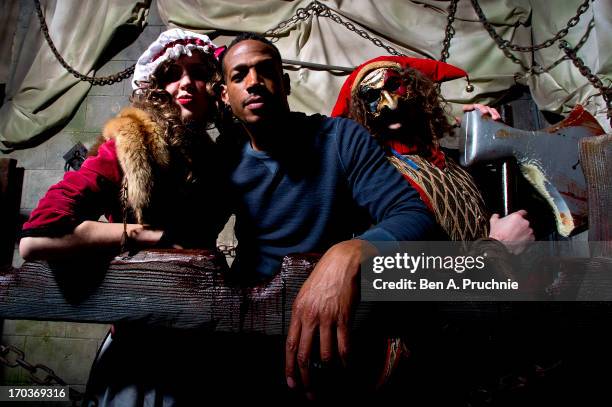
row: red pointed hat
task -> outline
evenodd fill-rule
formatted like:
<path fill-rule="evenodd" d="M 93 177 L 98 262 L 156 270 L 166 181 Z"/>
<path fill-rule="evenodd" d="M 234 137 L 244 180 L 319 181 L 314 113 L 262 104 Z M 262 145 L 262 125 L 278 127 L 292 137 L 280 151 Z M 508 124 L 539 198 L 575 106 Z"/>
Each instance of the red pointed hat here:
<path fill-rule="evenodd" d="M 352 93 L 363 77 L 373 70 L 385 67 L 390 67 L 403 69 L 408 68 L 416 69 L 431 79 L 436 82 L 441 82 L 467 76 L 466 72 L 452 65 L 442 62 L 428 59 L 416 58 L 401 56 L 379 56 L 360 65 L 348 76 L 341 89 L 335 105 L 331 114 L 332 117 L 342 116 L 344 117 L 348 116 L 349 112 Z"/>

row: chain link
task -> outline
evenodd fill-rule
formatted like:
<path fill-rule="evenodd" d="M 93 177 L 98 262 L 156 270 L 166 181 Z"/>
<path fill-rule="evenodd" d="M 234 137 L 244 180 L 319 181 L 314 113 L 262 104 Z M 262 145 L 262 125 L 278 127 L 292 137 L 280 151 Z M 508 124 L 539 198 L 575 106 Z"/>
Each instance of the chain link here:
<path fill-rule="evenodd" d="M 450 45 L 452 39 L 455 34 L 455 30 L 453 25 L 455 18 L 457 8 L 458 0 L 451 0 L 448 11 L 447 24 L 445 30 L 445 37 L 443 41 L 443 47 L 441 53 L 440 62 L 446 62 L 449 57 L 449 53 Z M 474 86 L 470 83 L 469 76 L 466 76 L 467 84 L 465 88 L 466 92 L 470 93 L 474 91 Z M 441 88 L 441 82 L 437 82 L 436 86 L 439 92 Z"/>
<path fill-rule="evenodd" d="M 55 373 L 52 369 L 45 365 L 41 364 L 32 365 L 32 364 L 26 361 L 24 352 L 18 348 L 12 345 L 6 345 L 0 344 L 0 363 L 10 368 L 15 368 L 20 367 L 29 372 L 29 378 L 35 383 L 41 385 L 52 385 L 67 386 L 66 382 L 58 376 Z M 74 406 L 79 401 L 84 399 L 84 394 L 74 389 L 69 387 L 69 397 Z M 37 376 L 43 371 L 44 376 Z M 13 360 L 9 355 L 15 355 Z"/>
<path fill-rule="evenodd" d="M 495 30 L 493 26 L 487 19 L 477 0 L 470 0 L 479 19 L 491 37 L 507 58 L 513 62 L 520 65 L 526 73 L 519 73 L 515 74 L 515 80 L 530 74 L 541 74 L 549 71 L 564 61 L 571 60 L 585 78 L 590 82 L 592 86 L 599 90 L 606 103 L 607 111 L 607 116 L 612 126 L 612 91 L 610 86 L 604 86 L 603 82 L 585 65 L 583 60 L 577 56 L 577 52 L 584 44 L 587 40 L 590 32 L 594 25 L 594 17 L 590 21 L 586 33 L 580 40 L 575 47 L 571 47 L 568 42 L 562 39 L 568 34 L 570 28 L 575 27 L 580 20 L 580 17 L 589 9 L 591 0 L 586 0 L 579 6 L 575 15 L 569 20 L 564 28 L 560 30 L 551 38 L 539 44 L 531 46 L 520 46 L 503 39 Z M 547 66 L 543 67 L 536 65 L 529 67 L 513 54 L 509 51 L 526 52 L 534 52 L 551 46 L 559 40 L 559 47 L 564 51 L 565 55 Z"/>
<path fill-rule="evenodd" d="M 291 28 L 299 22 L 307 19 L 316 12 L 314 10 L 318 3 L 314 2 L 309 4 L 304 8 L 298 8 L 294 16 L 284 21 L 280 22 L 277 26 L 266 31 L 263 35 L 273 37 L 273 41 L 277 41 L 279 36 L 287 30 Z"/>
<path fill-rule="evenodd" d="M 566 54 L 546 67 L 542 67 L 537 65 L 531 68 L 530 72 L 536 74 L 541 74 L 549 71 L 558 65 L 562 62 L 570 59 Z M 574 52 L 578 51 L 586 42 L 588 40 L 591 29 L 595 26 L 594 17 L 590 21 L 586 31 L 577 44 L 573 49 Z"/>
<path fill-rule="evenodd" d="M 612 86 L 605 86 L 599 77 L 592 73 L 592 71 L 585 65 L 583 60 L 577 56 L 575 49 L 572 48 L 567 41 L 563 40 L 559 42 L 559 46 L 578 69 L 583 76 L 590 82 L 593 87 L 600 91 L 603 98 L 606 103 L 607 111 L 607 116 L 611 126 L 612 126 Z"/>
<path fill-rule="evenodd" d="M 453 27 L 453 23 L 454 23 L 458 0 L 451 0 L 449 7 L 447 21 L 447 25 L 445 31 L 445 37 L 443 41 L 443 48 L 441 52 L 441 56 L 440 61 L 445 63 L 449 57 L 449 53 L 450 45 L 452 39 L 455 33 L 455 29 Z"/>
<path fill-rule="evenodd" d="M 131 77 L 134 71 L 135 64 L 118 73 L 113 75 L 102 77 L 97 77 L 87 76 L 80 73 L 73 68 L 66 62 L 57 49 L 50 36 L 47 24 L 43 15 L 40 3 L 40 0 L 34 0 L 36 10 L 43 35 L 51 50 L 58 61 L 65 69 L 79 80 L 88 82 L 93 85 L 100 86 L 110 85 Z"/>
<path fill-rule="evenodd" d="M 10 368 L 14 368 L 19 366 L 17 359 L 23 360 L 24 356 L 24 352 L 15 347 L 11 345 L 4 345 L 0 344 L 0 363 L 1 363 Z M 7 357 L 12 351 L 16 356 L 15 360 L 11 362 Z"/>
<path fill-rule="evenodd" d="M 575 16 L 571 17 L 565 27 L 558 32 L 551 38 L 539 44 L 530 46 L 520 46 L 512 43 L 508 40 L 504 40 L 495 30 L 492 24 L 487 19 L 477 0 L 471 0 L 474 9 L 480 21 L 497 44 L 499 48 L 503 50 L 507 49 L 519 52 L 531 52 L 540 50 L 552 46 L 557 41 L 566 36 L 571 28 L 577 25 L 580 19 L 581 15 L 588 11 L 590 0 L 585 0 L 578 8 Z"/>
<path fill-rule="evenodd" d="M 264 36 L 274 37 L 273 41 L 278 40 L 278 37 L 301 21 L 304 21 L 315 15 L 319 17 L 329 18 L 336 23 L 343 26 L 348 30 L 371 42 L 376 46 L 384 49 L 390 54 L 396 56 L 407 56 L 390 45 L 384 43 L 381 39 L 372 36 L 365 30 L 359 28 L 354 24 L 348 21 L 344 21 L 339 15 L 327 6 L 315 0 L 304 8 L 298 8 L 294 16 L 280 23 L 275 27 L 265 32 Z"/>
<path fill-rule="evenodd" d="M 127 229 L 128 219 L 129 202 L 128 197 L 128 183 L 127 178 L 123 178 L 120 194 L 120 201 L 122 214 L 123 230 L 120 246 L 120 252 L 121 256 L 129 255 L 130 245 L 129 237 Z"/>
<path fill-rule="evenodd" d="M 511 51 L 524 52 L 532 52 L 552 46 L 557 41 L 564 37 L 568 34 L 570 28 L 574 27 L 579 22 L 581 15 L 585 13 L 588 9 L 590 0 L 585 0 L 579 7 L 575 16 L 570 19 L 565 27 L 558 32 L 551 38 L 539 44 L 532 46 L 521 46 L 513 44 L 509 41 L 502 38 L 495 30 L 493 26 L 487 19 L 477 0 L 471 0 L 472 5 L 479 19 L 491 37 L 495 42 L 504 55 L 514 63 L 520 65 L 523 70 L 530 74 L 540 74 L 548 71 L 553 68 L 566 59 L 565 57 L 561 58 L 545 68 L 534 66 L 529 67 L 520 59 L 515 56 Z M 516 73 L 515 79 L 526 76 L 524 74 Z M 582 38 L 580 46 L 586 41 L 585 37 Z M 589 31 L 592 25 L 589 24 Z"/>

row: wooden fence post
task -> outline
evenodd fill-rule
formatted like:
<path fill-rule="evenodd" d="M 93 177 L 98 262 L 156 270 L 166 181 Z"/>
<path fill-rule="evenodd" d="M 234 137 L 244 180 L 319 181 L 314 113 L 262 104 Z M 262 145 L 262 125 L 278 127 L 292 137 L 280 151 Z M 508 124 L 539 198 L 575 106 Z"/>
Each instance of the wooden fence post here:
<path fill-rule="evenodd" d="M 9 158 L 0 158 L 0 223 L 2 226 L 0 228 L 0 267 L 7 266 L 11 266 L 12 262 L 17 231 L 17 224 L 19 213 L 19 206 L 21 195 L 21 189 L 23 177 L 23 169 L 17 167 L 17 160 Z"/>

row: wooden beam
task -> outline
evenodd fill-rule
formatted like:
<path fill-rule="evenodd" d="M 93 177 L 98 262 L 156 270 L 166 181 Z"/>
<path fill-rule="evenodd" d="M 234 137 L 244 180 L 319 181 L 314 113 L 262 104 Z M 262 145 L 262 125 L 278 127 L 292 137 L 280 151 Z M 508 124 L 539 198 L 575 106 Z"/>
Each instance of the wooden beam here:
<path fill-rule="evenodd" d="M 61 265 L 42 262 L 26 262 L 21 269 L 10 271 L 0 276 L 0 315 L 6 318 L 108 323 L 123 321 L 137 321 L 156 326 L 171 326 L 177 328 L 208 327 L 221 332 L 239 332 L 244 331 L 268 334 L 282 334 L 284 324 L 290 315 L 290 304 L 283 303 L 283 295 L 294 298 L 313 265 L 312 259 L 306 256 L 285 263 L 284 271 L 265 284 L 242 288 L 225 281 L 223 275 L 227 268 L 224 258 L 210 251 L 182 250 L 141 251 L 131 258 L 117 258 L 109 263 L 86 261 Z M 292 279 L 283 285 L 284 272 L 292 272 Z"/>
<path fill-rule="evenodd" d="M 0 318 L 103 323 L 132 322 L 142 324 L 183 329 L 202 328 L 220 332 L 283 335 L 287 332 L 293 301 L 320 256 L 314 255 L 293 255 L 285 258 L 280 273 L 269 280 L 253 286 L 239 286 L 232 280 L 223 257 L 213 252 L 202 250 L 152 250 L 140 252 L 131 257 L 115 259 L 111 261 L 95 261 L 91 258 L 62 264 L 49 264 L 45 262 L 27 262 L 19 269 L 0 270 Z M 456 293 L 452 301 L 430 302 L 388 301 L 360 302 L 355 312 L 353 328 L 357 330 L 398 334 L 412 331 L 416 321 L 448 319 L 465 323 L 488 323 L 495 324 L 502 305 L 516 310 L 518 319 L 529 318 L 529 310 L 502 302 L 472 302 Z M 564 278 L 572 284 L 554 284 L 555 295 L 549 300 L 568 300 L 567 292 L 575 299 L 592 300 L 610 292 L 612 259 L 599 257 L 592 265 L 586 260 L 585 267 L 597 271 L 584 285 L 572 280 L 572 273 Z M 595 320 L 612 315 L 612 303 L 593 304 L 576 302 L 563 304 L 533 304 L 534 309 L 544 307 L 554 314 L 561 314 L 569 310 L 584 307 L 599 310 L 588 314 Z M 449 291 L 445 296 L 446 300 L 451 300 Z M 583 292 L 575 292 L 580 286 Z M 581 324 L 586 316 L 581 315 Z"/>
<path fill-rule="evenodd" d="M 0 158 L 0 214 L 2 227 L 0 227 L 0 266 L 10 266 L 12 262 L 17 231 L 17 225 L 19 213 L 19 207 L 21 195 L 21 189 L 23 177 L 23 169 L 17 167 L 17 160 L 8 158 Z"/>
<path fill-rule="evenodd" d="M 102 323 L 135 322 L 152 326 L 172 327 L 181 329 L 202 328 L 220 332 L 239 332 L 269 335 L 284 335 L 287 331 L 291 315 L 291 305 L 320 256 L 314 254 L 292 255 L 285 258 L 279 273 L 269 280 L 250 286 L 238 286 L 229 274 L 225 258 L 219 254 L 204 250 L 160 250 L 140 251 L 133 256 L 98 262 L 87 259 L 61 264 L 50 264 L 46 262 L 27 262 L 19 269 L 0 270 L 0 318 Z M 362 302 L 357 308 L 354 319 L 356 327 L 365 329 L 391 319 L 402 310 L 402 306 L 391 304 L 392 310 L 387 310 L 390 304 Z"/>
<path fill-rule="evenodd" d="M 597 256 L 612 257 L 612 221 L 611 217 L 612 211 L 612 135 L 608 134 L 595 137 L 588 137 L 581 140 L 580 145 L 580 161 L 587 183 L 587 188 L 589 208 L 589 242 L 600 242 L 593 246 L 597 252 L 592 255 Z"/>

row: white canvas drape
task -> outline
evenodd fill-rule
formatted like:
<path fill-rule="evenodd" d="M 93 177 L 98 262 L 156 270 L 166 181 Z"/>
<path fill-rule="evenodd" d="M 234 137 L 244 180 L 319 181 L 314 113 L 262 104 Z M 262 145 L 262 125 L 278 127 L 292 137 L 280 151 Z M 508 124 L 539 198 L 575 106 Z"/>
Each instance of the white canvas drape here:
<path fill-rule="evenodd" d="M 476 89 L 471 94 L 465 91 L 465 81 L 457 80 L 443 85 L 443 93 L 450 101 L 462 103 L 476 101 L 492 102 L 515 83 L 515 74 L 519 83 L 529 86 L 535 100 L 541 109 L 565 114 L 578 103 L 586 104 L 589 111 L 598 114 L 598 120 L 610 131 L 602 97 L 593 97 L 597 92 L 570 61 L 563 62 L 546 74 L 532 75 L 504 56 L 479 21 L 470 0 L 459 0 L 454 27 L 456 32 L 451 42 L 449 62 L 467 71 Z M 412 56 L 440 59 L 450 0 L 322 0 L 321 2 L 339 13 L 344 20 L 356 24 L 400 51 Z M 281 1 L 277 0 L 157 0 L 161 17 L 169 25 L 208 31 L 215 30 L 243 30 L 263 32 L 294 15 L 297 9 L 306 7 L 312 0 Z M 298 24 L 277 42 L 283 58 L 351 67 L 377 56 L 386 54 L 385 50 L 376 46 L 328 18 L 314 17 Z M 583 0 L 479 0 L 479 4 L 497 32 L 504 38 L 520 45 L 533 45 L 552 37 L 573 17 Z M 595 0 L 576 26 L 571 29 L 565 39 L 574 47 L 586 31 L 590 20 L 594 18 L 594 25 L 587 41 L 577 54 L 608 86 L 612 81 L 612 2 Z M 342 75 L 304 68 L 290 72 L 293 91 L 289 101 L 294 109 L 329 114 L 344 79 Z M 556 44 L 534 54 L 513 52 L 529 68 L 534 60 L 545 67 L 565 54 Z"/>
<path fill-rule="evenodd" d="M 478 20 L 470 0 L 459 0 L 454 24 L 455 34 L 451 42 L 449 62 L 467 71 L 475 88 L 473 93 L 466 92 L 464 79 L 443 84 L 443 93 L 450 102 L 464 103 L 475 101 L 491 103 L 516 82 L 527 85 L 540 109 L 566 113 L 579 103 L 595 114 L 606 130 L 610 132 L 603 99 L 570 61 L 564 61 L 547 73 L 534 75 L 505 57 Z M 18 59 L 16 73 L 9 81 L 7 88 L 8 101 L 0 111 L 0 142 L 17 147 L 65 123 L 88 92 L 90 85 L 74 78 L 59 65 L 43 40 L 34 20 Z M 338 12 L 344 21 L 352 23 L 409 56 L 440 59 L 450 0 L 321 0 L 323 4 Z M 92 74 L 98 66 L 98 59 L 117 28 L 124 24 L 142 25 L 149 2 L 130 0 L 83 1 L 75 0 L 46 0 L 44 4 L 51 34 L 64 58 L 80 72 Z M 209 33 L 216 30 L 265 32 L 293 16 L 297 10 L 310 4 L 312 0 L 156 0 L 160 14 L 166 25 Z M 326 17 L 315 16 L 295 24 L 277 43 L 284 58 L 330 65 L 353 67 L 386 51 Z M 567 24 L 583 0 L 479 0 L 481 7 L 499 35 L 519 45 L 537 44 L 551 37 Z M 574 47 L 588 30 L 591 19 L 594 23 L 587 40 L 577 53 L 606 86 L 612 84 L 612 1 L 595 0 L 565 38 Z M 292 82 L 291 107 L 296 110 L 329 114 L 346 74 L 308 68 L 288 67 Z M 534 53 L 512 53 L 528 67 L 535 62 L 545 67 L 564 55 L 556 43 L 550 47 Z M 227 43 L 232 39 L 229 35 L 216 38 L 216 43 Z"/>
<path fill-rule="evenodd" d="M 71 117 L 87 94 L 91 86 L 88 82 L 79 81 L 62 67 L 53 55 L 42 35 L 36 14 L 32 14 L 28 30 L 17 58 L 14 74 L 7 83 L 7 100 L 0 110 L 0 142 L 5 147 L 19 147 L 48 132 L 52 132 L 67 121 Z M 46 0 L 41 2 L 51 37 L 64 59 L 75 69 L 83 74 L 92 75 L 103 61 L 98 61 L 117 29 L 123 25 L 129 24 L 142 27 L 148 8 L 147 2 L 132 0 L 85 1 L 77 0 Z"/>

